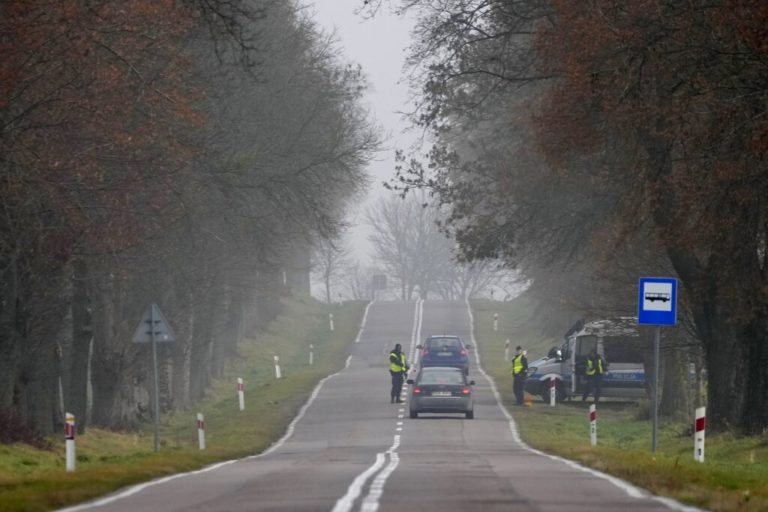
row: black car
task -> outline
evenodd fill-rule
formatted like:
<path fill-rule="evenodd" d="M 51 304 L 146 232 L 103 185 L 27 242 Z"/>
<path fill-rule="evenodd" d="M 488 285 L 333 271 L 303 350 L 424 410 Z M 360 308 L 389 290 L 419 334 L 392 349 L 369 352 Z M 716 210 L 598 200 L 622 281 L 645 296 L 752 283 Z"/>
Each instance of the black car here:
<path fill-rule="evenodd" d="M 468 381 L 466 375 L 459 369 L 452 367 L 429 367 L 420 369 L 415 379 L 407 381 L 410 385 L 409 417 L 413 419 L 418 417 L 419 413 L 462 413 L 468 419 L 474 419 L 473 396 L 473 389 L 474 381 Z"/>
<path fill-rule="evenodd" d="M 426 339 L 423 344 L 416 347 L 421 350 L 420 359 L 422 367 L 432 367 L 436 366 L 445 367 L 452 367 L 460 369 L 466 377 L 469 372 L 469 364 L 468 349 L 471 349 L 471 345 L 465 345 L 459 336 L 448 335 L 432 335 Z"/>

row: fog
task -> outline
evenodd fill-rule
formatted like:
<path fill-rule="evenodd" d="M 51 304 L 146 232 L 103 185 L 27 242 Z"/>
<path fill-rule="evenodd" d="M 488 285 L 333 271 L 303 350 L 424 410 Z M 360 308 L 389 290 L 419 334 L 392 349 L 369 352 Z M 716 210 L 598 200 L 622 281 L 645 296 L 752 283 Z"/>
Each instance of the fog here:
<path fill-rule="evenodd" d="M 364 221 L 364 212 L 378 198 L 389 193 L 381 184 L 394 176 L 394 149 L 410 147 L 418 138 L 418 134 L 406 132 L 409 124 L 402 114 L 410 109 L 408 89 L 404 79 L 403 68 L 412 26 L 411 19 L 396 16 L 383 9 L 374 18 L 365 19 L 353 11 L 363 2 L 357 0 L 317 0 L 306 5 L 313 11 L 312 16 L 325 31 L 336 35 L 343 53 L 343 59 L 360 64 L 369 80 L 370 84 L 366 102 L 373 116 L 386 133 L 386 141 L 383 149 L 369 167 L 371 183 L 365 200 L 350 210 L 348 221 L 352 226 L 349 237 L 354 257 L 364 265 L 370 265 L 375 253 L 368 239 L 371 230 Z"/>

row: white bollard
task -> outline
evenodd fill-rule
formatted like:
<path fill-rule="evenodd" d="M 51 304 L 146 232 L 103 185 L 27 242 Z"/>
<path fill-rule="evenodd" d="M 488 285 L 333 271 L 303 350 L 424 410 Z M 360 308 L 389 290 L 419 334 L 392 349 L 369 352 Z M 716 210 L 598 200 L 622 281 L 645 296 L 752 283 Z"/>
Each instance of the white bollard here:
<path fill-rule="evenodd" d="M 596 406 L 592 403 L 589 408 L 590 433 L 590 438 L 591 446 L 596 446 L 597 442 L 597 432 L 596 419 L 597 415 L 596 410 Z"/>
<path fill-rule="evenodd" d="M 695 409 L 695 423 L 694 446 L 694 460 L 704 463 L 705 433 L 705 407 L 700 407 Z"/>
<path fill-rule="evenodd" d="M 279 357 L 275 355 L 274 358 L 275 370 L 276 378 L 278 379 L 282 378 L 281 369 L 279 363 Z"/>
<path fill-rule="evenodd" d="M 505 346 L 504 357 L 505 361 L 510 361 L 510 352 L 509 354 L 510 348 L 510 341 L 508 338 L 505 342 Z"/>
<path fill-rule="evenodd" d="M 66 472 L 73 472 L 75 469 L 76 454 L 75 437 L 75 417 L 70 413 L 65 413 L 65 441 L 66 463 Z"/>
<path fill-rule="evenodd" d="M 314 347 L 313 344 L 310 344 L 309 347 L 309 364 L 310 366 L 313 365 L 313 351 Z"/>
<path fill-rule="evenodd" d="M 494 313 L 493 328 L 494 332 L 498 331 L 498 313 Z"/>
<path fill-rule="evenodd" d="M 550 406 L 555 408 L 556 404 L 556 390 L 557 392 L 556 383 L 556 378 L 554 377 L 550 377 L 550 383 L 549 381 L 550 391 Z"/>
<path fill-rule="evenodd" d="M 330 331 L 334 331 L 334 323 L 333 314 L 331 313 L 329 313 L 329 321 Z"/>
<path fill-rule="evenodd" d="M 242 411 L 244 410 L 244 386 L 243 379 L 241 378 L 237 378 L 237 386 L 239 402 L 239 410 Z"/>
<path fill-rule="evenodd" d="M 204 417 L 202 413 L 197 413 L 197 422 L 198 436 L 199 450 L 205 450 L 205 434 Z"/>

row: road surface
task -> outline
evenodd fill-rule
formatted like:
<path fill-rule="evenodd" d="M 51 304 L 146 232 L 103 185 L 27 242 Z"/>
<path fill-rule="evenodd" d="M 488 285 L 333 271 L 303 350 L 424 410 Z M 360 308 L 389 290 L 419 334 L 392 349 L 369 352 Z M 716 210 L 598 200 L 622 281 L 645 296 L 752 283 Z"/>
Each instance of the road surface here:
<path fill-rule="evenodd" d="M 692 510 L 670 501 L 650 496 L 620 481 L 534 451 L 520 443 L 509 415 L 499 406 L 491 383 L 474 362 L 469 374 L 475 381 L 475 420 L 467 420 L 461 415 L 424 415 L 417 419 L 408 419 L 407 404 L 390 404 L 387 354 L 397 341 L 412 355 L 419 340 L 431 334 L 456 334 L 471 341 L 471 318 L 465 302 L 420 301 L 416 302 L 374 302 L 367 311 L 365 321 L 346 368 L 325 380 L 290 429 L 290 434 L 262 455 L 210 467 L 203 471 L 169 478 L 132 488 L 95 502 L 67 509 L 119 512 L 224 511 L 282 510 L 287 511 L 471 511 L 645 511 Z"/>

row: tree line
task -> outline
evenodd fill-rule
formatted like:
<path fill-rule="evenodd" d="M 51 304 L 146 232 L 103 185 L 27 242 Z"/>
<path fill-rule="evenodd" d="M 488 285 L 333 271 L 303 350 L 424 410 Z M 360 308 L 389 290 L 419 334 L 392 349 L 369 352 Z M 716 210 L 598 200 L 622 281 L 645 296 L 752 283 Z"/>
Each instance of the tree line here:
<path fill-rule="evenodd" d="M 440 228 L 446 214 L 436 207 L 429 207 L 429 198 L 424 194 L 411 194 L 404 197 L 394 194 L 381 196 L 366 209 L 364 217 L 370 233 L 367 237 L 373 251 L 372 260 L 364 264 L 355 258 L 343 231 L 338 238 L 318 241 L 313 251 L 313 275 L 324 291 L 324 300 L 330 303 L 335 299 L 333 293 L 359 300 L 369 300 L 374 298 L 410 300 L 417 295 L 422 299 L 439 298 L 446 300 L 459 300 L 475 298 L 483 294 L 493 296 L 498 290 L 500 298 L 509 297 L 522 285 L 517 275 L 495 260 L 457 261 L 455 244 Z M 377 274 L 386 277 L 386 289 L 374 289 L 374 278 Z"/>
<path fill-rule="evenodd" d="M 412 84 L 418 98 L 412 122 L 428 132 L 435 143 L 427 154 L 409 157 L 394 184 L 401 189 L 424 188 L 451 211 L 447 224 L 466 259 L 500 258 L 527 276 L 546 316 L 562 314 L 602 316 L 635 314 L 637 278 L 641 276 L 667 275 L 679 278 L 681 323 L 665 343 L 668 373 L 676 373 L 678 386 L 686 382 L 689 364 L 701 362 L 707 381 L 708 424 L 717 429 L 732 428 L 756 434 L 768 428 L 768 277 L 766 265 L 768 174 L 765 167 L 768 150 L 768 32 L 768 12 L 759 0 L 591 2 L 560 0 L 424 0 L 388 3 L 393 8 L 413 14 L 417 21 L 410 57 Z M 386 2 L 377 1 L 363 7 L 374 13 Z M 664 394 L 674 398 L 674 379 L 664 388 Z"/>
<path fill-rule="evenodd" d="M 342 61 L 335 40 L 319 30 L 296 2 L 267 0 L 101 1 L 64 0 L 60 1 L 14 0 L 0 4 L 0 194 L 3 206 L 0 218 L 0 412 L 17 416 L 27 425 L 45 434 L 60 426 L 64 409 L 75 414 L 81 431 L 89 424 L 123 428 L 150 417 L 151 369 L 148 349 L 130 340 L 148 303 L 157 302 L 177 333 L 177 342 L 160 345 L 160 397 L 163 410 L 188 406 L 201 398 L 212 379 L 221 374 L 243 336 L 252 335 L 276 314 L 280 297 L 291 283 L 308 283 L 310 245 L 318 239 L 335 235 L 346 206 L 368 183 L 363 169 L 380 142 L 377 130 L 359 101 L 367 84 L 359 67 Z"/>

